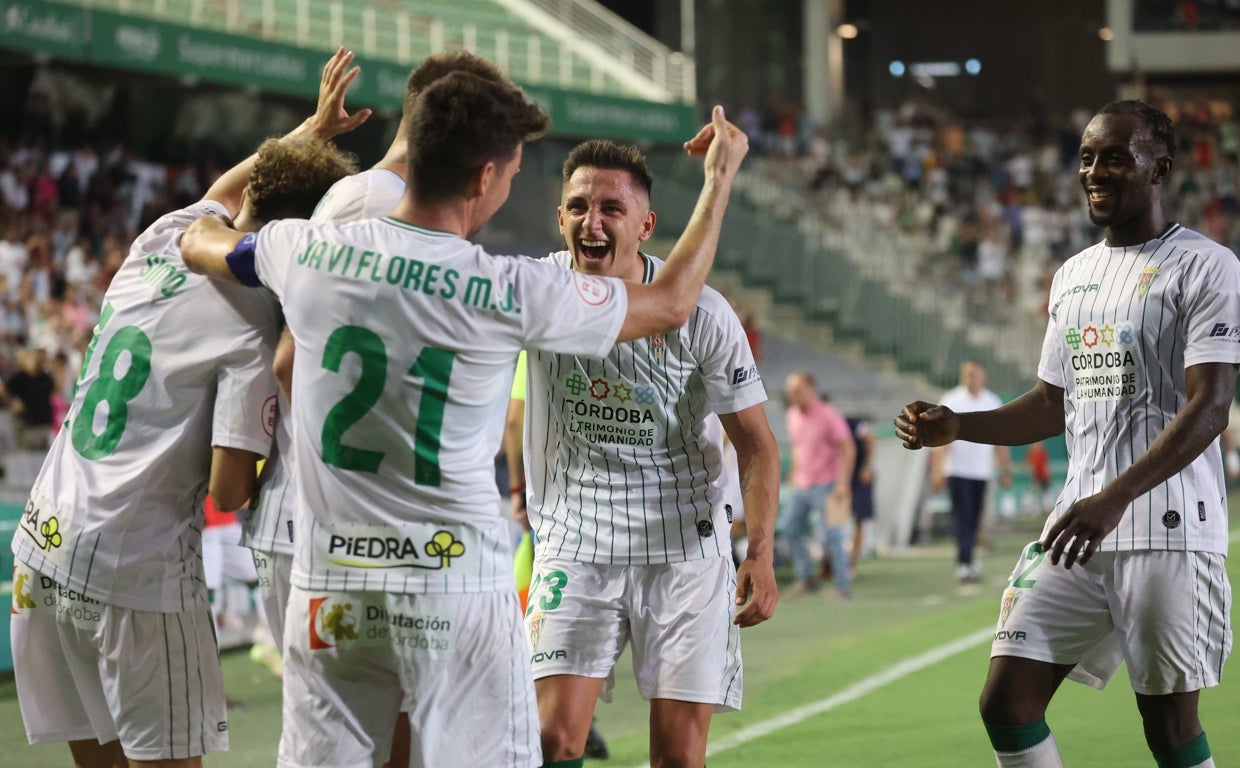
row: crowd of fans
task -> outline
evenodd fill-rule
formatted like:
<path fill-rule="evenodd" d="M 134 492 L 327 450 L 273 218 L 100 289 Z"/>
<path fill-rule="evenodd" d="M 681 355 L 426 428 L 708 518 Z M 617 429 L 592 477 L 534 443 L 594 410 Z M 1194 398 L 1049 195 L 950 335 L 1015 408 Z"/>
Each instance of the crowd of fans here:
<path fill-rule="evenodd" d="M 816 135 L 796 162 L 811 193 L 819 198 L 821 215 L 830 218 L 836 193 L 864 202 L 879 226 L 898 228 L 921 236 L 925 247 L 915 255 L 918 273 L 942 291 L 964 291 L 976 317 L 1005 320 L 1012 311 L 1043 312 L 1050 280 L 1062 261 L 1100 238 L 1100 231 L 1088 221 L 1077 174 L 1079 137 L 1093 113 L 1082 109 L 1060 120 L 1039 116 L 1008 123 L 961 120 L 924 102 L 909 101 L 897 111 L 879 114 L 865 141 L 831 141 Z M 1149 98 L 1175 121 L 1179 144 L 1172 176 L 1163 196 L 1170 218 L 1240 252 L 1240 126 L 1233 103 L 1219 99 L 1170 100 L 1155 91 Z"/>
<path fill-rule="evenodd" d="M 159 215 L 197 200 L 221 170 L 212 164 L 181 167 L 142 162 L 121 145 L 101 150 L 88 145 L 69 150 L 51 149 L 35 138 L 14 144 L 0 138 L 0 385 L 0 404 L 4 418 L 0 420 L 0 448 L 45 449 L 67 411 L 83 356 L 99 314 L 101 297 L 126 256 L 135 236 Z"/>

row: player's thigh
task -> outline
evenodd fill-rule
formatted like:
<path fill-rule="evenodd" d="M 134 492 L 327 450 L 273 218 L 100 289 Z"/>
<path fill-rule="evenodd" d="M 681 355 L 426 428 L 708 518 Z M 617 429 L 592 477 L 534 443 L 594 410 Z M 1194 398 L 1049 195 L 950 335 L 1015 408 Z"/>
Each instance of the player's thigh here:
<path fill-rule="evenodd" d="M 735 570 L 730 558 L 709 558 L 681 563 L 630 567 L 631 595 L 628 609 L 632 637 L 634 670 L 639 690 L 646 699 L 663 699 L 712 704 L 718 712 L 740 709 L 742 689 L 740 631 L 732 621 L 735 611 Z"/>
<path fill-rule="evenodd" d="M 410 715 L 412 765 L 433 768 L 472 768 L 483 765 L 506 766 L 540 766 L 542 761 L 539 745 L 539 720 L 527 654 L 528 650 L 518 599 L 512 591 L 497 593 L 442 595 L 388 595 L 384 620 L 393 652 L 398 656 L 405 695 L 403 707 Z"/>
<path fill-rule="evenodd" d="M 206 603 L 179 613 L 144 612 L 105 606 L 101 648 L 105 688 L 114 711 L 126 712 L 118 721 L 119 738 L 128 758 L 142 761 L 198 758 L 208 752 L 226 751 L 229 745 L 226 700 L 212 613 Z"/>
<path fill-rule="evenodd" d="M 1070 569 L 1052 565 L 1039 542 L 1031 542 L 1020 554 L 1001 598 L 999 615 L 991 651 L 991 658 L 1007 656 L 1060 665 L 1073 665 L 1072 678 L 1101 689 L 1122 662 L 1110 608 L 1105 575 L 1114 559 L 1114 553 L 1099 553 L 1086 565 L 1077 565 Z"/>
<path fill-rule="evenodd" d="M 307 591 L 294 586 L 290 591 L 285 632 L 282 730 L 278 758 L 280 767 L 329 766 L 340 768 L 372 768 L 376 755 L 386 757 L 402 696 L 399 663 L 390 651 L 387 639 L 366 631 L 377 623 L 365 621 L 369 609 L 384 607 L 384 593 Z"/>
<path fill-rule="evenodd" d="M 78 691 L 71 664 L 61 645 L 57 622 L 56 587 L 52 581 L 24 565 L 18 565 L 14 572 L 14 585 L 10 616 L 10 635 L 18 700 L 28 740 L 30 744 L 100 739 L 115 740 L 115 728 L 97 680 L 82 693 Z M 95 727 L 96 720 L 102 729 Z"/>
<path fill-rule="evenodd" d="M 535 680 L 554 675 L 573 675 L 592 678 L 609 678 L 630 633 L 623 602 L 626 586 L 626 567 L 536 557 L 525 618 L 533 676 Z M 603 689 L 604 700 L 609 700 L 610 682 Z"/>
<path fill-rule="evenodd" d="M 1154 696 L 1189 692 L 1218 685 L 1222 668 L 1232 647 L 1232 631 L 1230 623 L 1231 591 L 1223 555 L 1203 552 L 1142 551 L 1118 553 L 1114 568 L 1114 580 L 1111 595 L 1113 611 L 1134 692 Z"/>

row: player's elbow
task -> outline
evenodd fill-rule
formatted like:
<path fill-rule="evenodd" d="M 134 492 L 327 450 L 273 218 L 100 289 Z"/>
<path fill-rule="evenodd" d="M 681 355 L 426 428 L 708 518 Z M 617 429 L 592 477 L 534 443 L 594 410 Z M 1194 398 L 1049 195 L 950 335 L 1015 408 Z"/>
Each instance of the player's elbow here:
<path fill-rule="evenodd" d="M 216 508 L 222 511 L 232 511 L 246 505 L 255 490 L 257 462 L 261 455 L 240 449 L 217 447 L 214 449 L 208 489 Z"/>
<path fill-rule="evenodd" d="M 245 505 L 253 495 L 254 485 L 252 480 L 247 483 L 230 484 L 217 486 L 216 483 L 212 483 L 209 490 L 214 506 L 219 510 L 225 512 L 235 511 Z"/>

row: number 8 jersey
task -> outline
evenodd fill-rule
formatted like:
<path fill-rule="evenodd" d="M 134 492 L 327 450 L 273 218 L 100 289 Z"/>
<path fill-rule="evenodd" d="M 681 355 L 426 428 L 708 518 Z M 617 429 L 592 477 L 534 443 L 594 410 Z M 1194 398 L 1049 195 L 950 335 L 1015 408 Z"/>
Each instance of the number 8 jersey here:
<path fill-rule="evenodd" d="M 200 554 L 203 508 L 214 445 L 268 455 L 275 419 L 276 383 L 270 367 L 278 330 L 278 308 L 271 295 L 189 273 L 177 248 L 181 233 L 200 215 L 227 213 L 221 204 L 205 201 L 160 218 L 137 239 L 107 291 L 97 327 L 85 355 L 73 403 L 38 476 L 12 544 L 16 559 L 67 588 L 104 603 L 145 611 L 180 612 L 207 598 Z"/>

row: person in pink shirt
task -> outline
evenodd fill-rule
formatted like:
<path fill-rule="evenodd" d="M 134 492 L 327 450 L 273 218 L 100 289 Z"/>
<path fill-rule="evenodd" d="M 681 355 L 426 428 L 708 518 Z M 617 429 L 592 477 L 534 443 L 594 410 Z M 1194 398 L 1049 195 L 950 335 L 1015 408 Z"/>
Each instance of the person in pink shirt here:
<path fill-rule="evenodd" d="M 786 392 L 788 402 L 787 427 L 792 449 L 790 480 L 794 490 L 786 532 L 789 541 L 797 583 L 792 594 L 806 594 L 817 590 L 818 585 L 807 544 L 807 535 L 819 541 L 830 554 L 835 588 L 843 598 L 851 597 L 850 561 L 845 545 L 846 525 L 828 526 L 826 512 L 828 499 L 834 495 L 836 503 L 848 504 L 851 492 L 850 484 L 855 456 L 855 449 L 850 430 L 844 417 L 816 393 L 814 376 L 807 372 L 799 372 L 787 377 Z"/>

